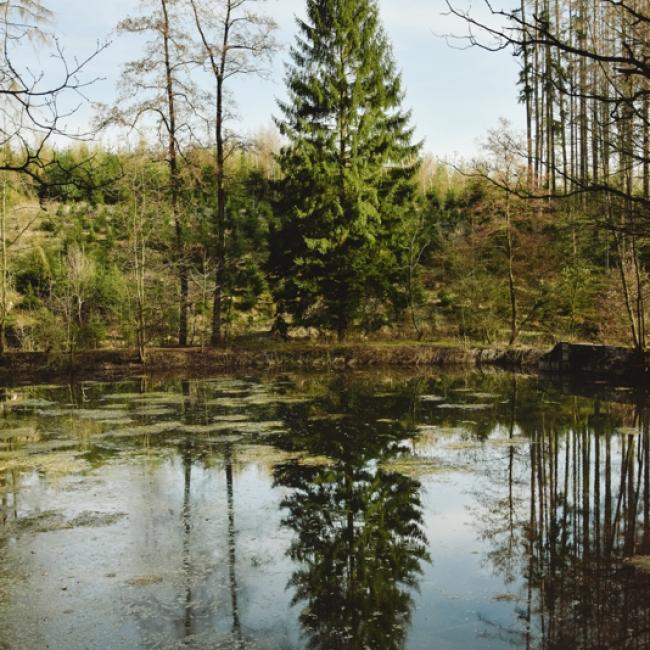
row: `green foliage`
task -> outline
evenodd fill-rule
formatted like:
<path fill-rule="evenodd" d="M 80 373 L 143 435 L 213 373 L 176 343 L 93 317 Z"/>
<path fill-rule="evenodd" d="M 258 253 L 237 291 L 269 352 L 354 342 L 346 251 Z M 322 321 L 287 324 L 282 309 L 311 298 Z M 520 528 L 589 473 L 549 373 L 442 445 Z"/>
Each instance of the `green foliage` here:
<path fill-rule="evenodd" d="M 251 316 L 260 306 L 260 300 L 268 291 L 268 284 L 264 270 L 268 259 L 269 241 L 269 223 L 272 218 L 272 196 L 271 183 L 255 165 L 252 158 L 243 152 L 229 163 L 227 171 L 227 189 L 225 255 L 222 278 L 222 293 L 225 305 L 223 318 L 232 332 L 244 316 Z M 198 302 L 197 309 L 202 317 L 209 316 L 215 262 L 212 258 L 215 234 L 213 226 L 217 209 L 217 197 L 213 189 L 215 171 L 213 161 L 197 159 L 198 169 L 187 184 L 185 201 L 193 207 L 193 212 L 188 221 L 191 225 L 186 236 L 192 256 L 192 266 L 195 270 L 196 283 L 204 285 L 204 294 Z"/>
<path fill-rule="evenodd" d="M 93 205 L 117 203 L 121 198 L 118 186 L 118 182 L 122 174 L 121 161 L 118 155 L 101 151 L 91 151 L 85 147 L 66 150 L 56 154 L 46 167 L 44 180 L 45 184 L 41 198 L 60 201 L 64 203 L 84 201 Z"/>
<path fill-rule="evenodd" d="M 276 301 L 298 321 L 332 328 L 343 338 L 370 297 L 387 298 L 403 270 L 401 231 L 404 218 L 414 207 L 414 177 L 417 167 L 418 147 L 411 143 L 412 130 L 408 125 L 409 115 L 401 109 L 402 89 L 386 36 L 380 24 L 375 0 L 308 0 L 306 21 L 299 21 L 300 35 L 291 52 L 292 64 L 287 77 L 289 101 L 281 106 L 283 117 L 278 126 L 290 143 L 283 149 L 279 160 L 283 175 L 277 209 L 278 218 L 271 233 L 271 263 Z"/>
<path fill-rule="evenodd" d="M 57 266 L 56 252 L 51 248 L 44 248 L 40 246 L 34 246 L 28 253 L 18 258 L 15 263 L 16 269 L 14 276 L 16 290 L 31 301 L 46 297 L 49 291 L 50 284 L 56 272 Z"/>
<path fill-rule="evenodd" d="M 517 342 L 544 345 L 563 338 L 627 344 L 630 337 L 615 235 L 594 226 L 597 205 L 534 203 L 507 194 L 485 178 L 465 175 L 431 159 L 418 160 L 404 113 L 399 108 L 401 94 L 373 3 L 313 4 L 289 74 L 290 101 L 284 108 L 283 129 L 288 143 L 279 156 L 280 178 L 267 149 L 264 159 L 255 148 L 232 153 L 226 168 L 227 190 L 223 317 L 228 336 L 268 332 L 279 310 L 293 316 L 289 324 L 313 325 L 343 334 L 355 327 L 375 336 L 463 340 L 469 343 L 505 344 L 509 340 L 512 309 L 508 270 L 511 263 L 517 302 Z M 112 154 L 76 149 L 57 155 L 62 167 L 48 167 L 57 182 L 48 190 L 50 199 L 39 206 L 34 188 L 13 178 L 8 185 L 8 280 L 11 308 L 6 324 L 8 345 L 62 352 L 105 345 L 174 344 L 179 322 L 175 233 L 170 204 L 168 169 L 160 152 L 142 148 L 133 153 Z M 189 274 L 189 343 L 203 346 L 210 338 L 215 271 L 214 219 L 216 210 L 213 152 L 196 147 L 180 162 L 183 239 Z M 359 52 L 358 45 L 370 32 L 378 35 L 371 47 Z M 635 284 L 635 270 L 628 259 L 625 270 L 630 287 Z M 647 247 L 638 241 L 641 262 L 647 262 Z M 337 65 L 337 48 L 346 53 L 345 66 Z M 71 183 L 69 173 L 75 172 L 83 182 Z M 71 254 L 79 265 L 72 273 Z M 336 21 L 328 17 L 339 6 Z M 513 249 L 508 255 L 508 231 Z M 648 283 L 641 265 L 641 282 Z"/>

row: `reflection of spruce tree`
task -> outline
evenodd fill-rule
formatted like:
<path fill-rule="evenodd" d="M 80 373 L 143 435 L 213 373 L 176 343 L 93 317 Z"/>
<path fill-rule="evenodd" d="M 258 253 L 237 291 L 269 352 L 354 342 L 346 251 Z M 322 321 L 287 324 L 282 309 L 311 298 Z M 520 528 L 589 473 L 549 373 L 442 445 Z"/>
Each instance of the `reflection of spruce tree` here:
<path fill-rule="evenodd" d="M 288 511 L 283 524 L 297 533 L 288 554 L 301 566 L 293 575 L 290 585 L 295 590 L 294 603 L 305 602 L 301 622 L 313 649 L 402 648 L 412 605 L 411 589 L 416 587 L 421 562 L 427 558 L 419 494 L 420 484 L 402 475 L 381 469 L 381 461 L 400 452 L 399 438 L 391 433 L 386 423 L 373 424 L 360 399 L 346 387 L 340 387 L 338 408 L 345 412 L 337 419 L 306 420 L 302 417 L 287 417 L 287 433 L 278 443 L 288 449 L 305 449 L 315 454 L 325 454 L 333 460 L 331 465 L 321 467 L 287 464 L 276 469 L 276 484 L 292 489 L 282 506 Z"/>

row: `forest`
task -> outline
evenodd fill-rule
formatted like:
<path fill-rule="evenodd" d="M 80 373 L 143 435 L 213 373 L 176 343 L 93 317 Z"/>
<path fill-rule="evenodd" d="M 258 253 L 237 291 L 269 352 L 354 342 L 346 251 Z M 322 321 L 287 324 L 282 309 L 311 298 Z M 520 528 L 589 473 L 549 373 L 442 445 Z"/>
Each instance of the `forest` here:
<path fill-rule="evenodd" d="M 142 360 L 151 346 L 220 346 L 267 339 L 439 341 L 472 345 L 546 346 L 559 340 L 620 344 L 646 350 L 650 197 L 650 10 L 639 0 L 521 0 L 502 9 L 486 2 L 471 11 L 463 0 L 446 0 L 446 12 L 457 19 L 457 32 L 445 36 L 452 46 L 508 51 L 518 60 L 520 110 L 526 115 L 522 133 L 505 119 L 486 134 L 478 157 L 452 164 L 425 150 L 415 137 L 404 84 L 376 0 L 306 0 L 306 19 L 298 20 L 285 77 L 286 95 L 268 121 L 274 125 L 250 137 L 237 119 L 237 78 L 264 75 L 276 62 L 281 46 L 269 7 L 263 0 L 145 0 L 138 15 L 123 18 L 116 29 L 142 41 L 142 56 L 124 66 L 114 105 L 94 105 L 94 122 L 85 133 L 70 131 L 66 123 L 78 102 L 93 101 L 93 81 L 86 73 L 87 64 L 111 45 L 101 43 L 88 59 L 70 59 L 58 45 L 54 8 L 39 0 L 0 1 L 1 55 L 0 349 L 62 353 L 86 349 L 127 347 L 137 349 Z M 50 52 L 59 72 L 53 77 L 27 63 L 26 50 Z"/>

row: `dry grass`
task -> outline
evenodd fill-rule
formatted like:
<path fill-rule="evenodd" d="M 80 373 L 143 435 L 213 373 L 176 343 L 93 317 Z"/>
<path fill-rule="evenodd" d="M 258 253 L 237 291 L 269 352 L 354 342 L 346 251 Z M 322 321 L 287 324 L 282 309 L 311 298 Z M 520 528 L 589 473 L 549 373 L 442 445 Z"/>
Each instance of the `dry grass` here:
<path fill-rule="evenodd" d="M 625 560 L 625 564 L 633 567 L 636 569 L 645 573 L 650 573 L 650 555 L 639 555 L 631 557 Z"/>

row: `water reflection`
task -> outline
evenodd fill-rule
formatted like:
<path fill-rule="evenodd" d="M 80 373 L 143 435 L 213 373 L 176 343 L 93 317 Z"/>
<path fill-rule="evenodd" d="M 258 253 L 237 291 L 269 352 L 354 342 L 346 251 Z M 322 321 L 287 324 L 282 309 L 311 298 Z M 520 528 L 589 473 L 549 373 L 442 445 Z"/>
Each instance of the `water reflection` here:
<path fill-rule="evenodd" d="M 384 462 L 408 451 L 400 444 L 404 433 L 392 424 L 378 421 L 381 415 L 372 405 L 372 396 L 344 379 L 339 379 L 319 405 L 322 417 L 308 417 L 307 408 L 297 409 L 285 418 L 287 433 L 274 439 L 275 444 L 290 451 L 306 450 L 317 460 L 307 464 L 296 462 L 279 465 L 274 472 L 275 485 L 287 488 L 290 494 L 281 502 L 286 515 L 282 523 L 296 534 L 287 553 L 297 565 L 289 584 L 294 593 L 293 602 L 301 607 L 300 621 L 312 650 L 379 648 L 389 650 L 403 647 L 414 603 L 413 596 L 422 570 L 421 563 L 428 559 L 427 541 L 423 531 L 419 482 L 381 467 Z"/>
<path fill-rule="evenodd" d="M 580 387 L 580 397 L 535 379 L 498 373 L 410 377 L 390 374 L 300 375 L 206 381 L 169 381 L 6 390 L 0 395 L 0 647 L 19 637 L 24 648 L 41 647 L 51 638 L 53 647 L 82 648 L 123 647 L 352 650 L 367 648 L 425 650 L 437 643 L 452 648 L 605 649 L 650 647 L 650 412 L 644 399 L 627 391 Z"/>
<path fill-rule="evenodd" d="M 519 414 L 517 383 L 514 379 L 510 394 L 511 414 L 508 428 L 527 437 L 531 443 L 524 448 L 509 447 L 506 462 L 486 470 L 488 490 L 476 495 L 476 516 L 482 538 L 490 543 L 486 558 L 508 585 L 521 576 L 524 583 L 515 603 L 520 623 L 504 628 L 485 620 L 488 637 L 508 639 L 515 647 L 561 649 L 650 648 L 650 573 L 650 547 L 650 453 L 649 412 L 644 404 L 604 404 L 599 400 L 569 398 L 544 417 L 530 418 L 530 408 Z"/>

